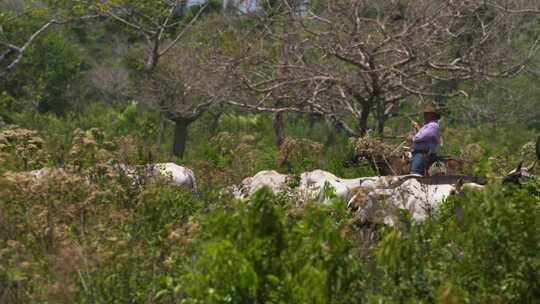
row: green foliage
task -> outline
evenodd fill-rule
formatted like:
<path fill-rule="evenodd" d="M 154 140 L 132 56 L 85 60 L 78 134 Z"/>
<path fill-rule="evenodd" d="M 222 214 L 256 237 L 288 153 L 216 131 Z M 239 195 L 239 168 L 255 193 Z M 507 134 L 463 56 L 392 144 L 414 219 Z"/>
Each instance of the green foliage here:
<path fill-rule="evenodd" d="M 192 219 L 204 208 L 204 203 L 193 195 L 170 185 L 157 183 L 144 188 L 121 176 L 110 178 L 106 182 L 87 185 L 84 176 L 59 170 L 50 172 L 44 179 L 35 179 L 23 174 L 9 173 L 0 177 L 0 212 L 3 228 L 0 234 L 1 254 L 0 265 L 0 284 L 3 288 L 3 299 L 10 303 L 20 303 L 36 301 L 61 303 L 78 302 L 146 302 L 154 297 L 161 278 L 181 272 L 177 260 L 183 260 L 186 253 L 184 245 L 190 241 L 196 227 Z"/>
<path fill-rule="evenodd" d="M 16 99 L 23 100 L 28 104 L 33 106 L 41 112 L 52 112 L 58 114 L 65 114 L 73 104 L 73 97 L 70 93 L 70 89 L 75 85 L 80 76 L 80 66 L 81 62 L 80 53 L 76 47 L 60 34 L 50 33 L 37 39 L 25 54 L 21 62 L 14 71 L 10 72 L 0 85 L 0 91 L 3 94 L 8 94 Z M 24 23 L 11 26 L 20 26 L 22 29 L 32 26 Z"/>
<path fill-rule="evenodd" d="M 467 192 L 465 196 L 448 200 L 439 210 L 439 214 L 433 219 L 412 227 L 408 233 L 391 231 L 380 244 L 378 249 L 379 267 L 383 274 L 381 290 L 384 299 L 391 301 L 410 300 L 414 302 L 433 301 L 443 302 L 518 303 L 530 303 L 539 297 L 540 259 L 538 253 L 540 241 L 538 240 L 540 215 L 538 208 L 540 186 L 532 183 L 523 188 L 512 187 L 500 190 L 494 185 L 484 192 Z"/>
<path fill-rule="evenodd" d="M 302 210 L 300 215 L 288 214 L 283 210 L 295 210 L 292 206 L 287 207 L 287 203 L 273 196 L 267 188 L 257 192 L 246 206 L 236 203 L 228 207 L 218 209 L 209 214 L 202 229 L 198 246 L 202 255 L 195 266 L 178 281 L 193 303 L 223 303 L 227 302 L 248 303 L 255 301 L 263 303 L 344 303 L 357 302 L 362 296 L 354 291 L 355 284 L 361 283 L 363 271 L 350 240 L 345 235 L 347 213 L 339 203 L 328 207 L 309 204 Z"/>
<path fill-rule="evenodd" d="M 138 229 L 135 233 L 145 234 L 149 233 L 158 237 L 154 240 L 159 242 L 159 238 L 166 238 L 175 225 L 179 223 L 187 223 L 191 217 L 203 210 L 204 204 L 194 196 L 182 191 L 171 185 L 154 185 L 142 191 L 139 196 L 135 212 L 138 219 L 134 224 Z"/>
<path fill-rule="evenodd" d="M 259 191 L 246 204 L 221 198 L 216 194 L 225 185 L 223 173 L 244 168 L 242 162 L 227 162 L 221 167 L 211 164 L 208 168 L 211 177 L 206 177 L 196 170 L 201 193 L 193 194 L 166 184 L 135 183 L 124 175 L 115 175 L 108 164 L 117 161 L 129 163 L 142 161 L 137 143 L 121 137 L 111 139 L 109 133 L 94 129 L 66 132 L 76 121 L 34 114 L 50 129 L 39 145 L 47 157 L 55 157 L 61 144 L 65 169 L 80 168 L 75 171 L 52 171 L 48 177 L 37 181 L 22 173 L 6 172 L 32 169 L 13 161 L 27 159 L 29 164 L 40 162 L 40 156 L 28 149 L 37 133 L 6 134 L 10 139 L 0 159 L 0 218 L 4 227 L 0 233 L 0 279 L 8 302 L 29 302 L 33 299 L 52 302 L 122 302 L 253 303 L 306 303 L 407 302 L 411 303 L 498 302 L 529 303 L 538 297 L 539 279 L 538 232 L 540 188 L 535 181 L 522 188 L 502 188 L 495 180 L 485 192 L 467 192 L 442 204 L 433 217 L 417 224 L 411 221 L 401 229 L 385 228 L 380 229 L 359 225 L 340 200 L 335 198 L 329 206 L 313 203 L 299 204 L 285 197 L 276 197 L 266 189 Z M 224 152 L 240 144 L 233 138 L 238 137 L 270 156 L 272 150 L 256 144 L 256 136 L 231 132 L 217 145 L 203 137 L 194 140 L 207 141 L 208 154 L 190 155 L 190 161 L 204 169 L 196 159 L 214 155 L 218 163 L 233 154 Z M 136 126 L 140 123 L 134 109 L 130 108 L 122 113 L 103 109 L 114 121 L 109 127 L 116 128 L 120 116 Z M 339 140 L 335 150 L 346 149 Z M 100 121 L 97 117 L 87 123 Z"/>
<path fill-rule="evenodd" d="M 13 123 L 14 121 L 12 117 L 13 113 L 21 111 L 23 107 L 22 103 L 6 92 L 0 92 L 0 121 L 7 123 Z"/>
<path fill-rule="evenodd" d="M 497 179 L 512 168 L 519 157 L 531 162 L 529 143 L 538 133 L 539 95 L 536 77 L 529 75 L 503 80 L 459 84 L 470 96 L 449 98 L 441 125 L 445 144 L 440 154 L 461 156 L 474 162 L 468 173 L 488 177 L 489 187 L 483 192 L 468 191 L 439 205 L 434 216 L 418 224 L 403 210 L 404 226 L 395 229 L 359 222 L 332 193 L 332 187 L 325 187 L 324 195 L 332 198 L 330 205 L 298 202 L 262 189 L 245 202 L 232 201 L 220 195 L 222 189 L 262 170 L 276 170 L 294 175 L 289 185 L 298 186 L 300 172 L 321 168 L 343 177 L 372 176 L 376 172 L 364 165 L 346 165 L 356 154 L 347 137 L 323 120 L 296 114 L 285 114 L 285 132 L 290 146 L 277 148 L 274 143 L 271 116 L 263 113 L 245 113 L 220 104 L 191 125 L 188 152 L 181 163 L 195 171 L 199 193 L 192 193 L 162 182 L 152 183 L 147 171 L 139 167 L 136 181 L 114 169 L 114 165 L 170 161 L 171 125 L 162 123 L 162 113 L 131 100 L 143 100 L 137 86 L 120 100 L 95 101 L 85 88 L 91 83 L 80 74 L 102 64 L 129 69 L 132 82 L 140 79 L 146 63 L 143 34 L 115 20 L 102 17 L 56 27 L 35 41 L 18 67 L 0 82 L 0 274 L 0 303 L 19 303 L 533 303 L 540 298 L 540 187 L 536 179 L 524 187 L 502 187 Z M 197 63 L 222 56 L 233 59 L 250 54 L 265 76 L 276 72 L 259 62 L 263 59 L 276 60 L 282 51 L 281 41 L 262 35 L 264 28 L 260 18 L 279 17 L 270 9 L 252 18 L 219 18 L 220 3 L 213 1 L 203 17 L 168 55 L 194 50 Z M 127 16 L 151 31 L 156 29 L 154 20 L 163 20 L 170 14 L 171 1 L 118 0 L 102 2 L 43 1 L 71 17 L 100 12 L 117 5 L 129 5 L 136 13 Z M 7 40 L 21 45 L 51 11 L 44 7 L 5 24 L 15 14 L 0 12 L 0 18 Z M 400 114 L 388 120 L 385 131 L 389 144 L 397 146 L 410 128 L 409 117 L 417 116 L 413 96 L 397 108 Z M 180 4 L 161 38 L 165 46 L 195 15 L 200 6 L 188 8 Z M 306 40 L 304 57 L 296 59 L 332 66 L 332 59 L 311 49 L 308 37 L 298 37 Z M 239 87 L 224 83 L 223 98 L 241 102 L 248 94 Z M 310 6 L 319 15 L 324 17 L 325 1 L 311 1 Z M 415 1 L 398 1 L 390 5 L 403 11 Z M 45 178 L 35 178 L 27 171 L 44 168 Z M 348 76 L 354 68 L 341 63 L 338 68 Z M 535 31 L 527 28 L 522 33 L 532 40 Z M 362 12 L 365 16 L 388 12 L 369 10 Z M 212 69 L 213 60 L 202 67 Z"/>
<path fill-rule="evenodd" d="M 455 231 L 455 240 L 446 242 L 454 243 L 461 253 L 452 250 L 453 256 L 449 257 L 452 261 L 450 270 L 454 276 L 452 282 L 461 289 L 467 291 L 469 295 L 479 299 L 484 298 L 487 302 L 499 299 L 511 302 L 528 303 L 539 297 L 540 267 L 540 258 L 537 251 L 540 249 L 539 230 L 540 213 L 538 209 L 538 195 L 540 188 L 532 183 L 523 189 L 515 188 L 510 188 L 499 191 L 487 191 L 483 194 L 472 194 L 466 199 L 452 203 L 461 203 L 465 220 L 462 224 L 464 232 L 459 233 L 457 224 L 448 225 L 447 233 L 451 235 Z"/>
<path fill-rule="evenodd" d="M 118 133 L 124 135 L 128 134 L 134 130 L 139 130 L 138 136 L 143 139 L 149 144 L 151 139 L 158 138 L 159 132 L 159 118 L 157 113 L 142 108 L 133 101 L 130 105 L 126 106 L 124 110 L 112 118 L 116 121 L 117 131 Z"/>

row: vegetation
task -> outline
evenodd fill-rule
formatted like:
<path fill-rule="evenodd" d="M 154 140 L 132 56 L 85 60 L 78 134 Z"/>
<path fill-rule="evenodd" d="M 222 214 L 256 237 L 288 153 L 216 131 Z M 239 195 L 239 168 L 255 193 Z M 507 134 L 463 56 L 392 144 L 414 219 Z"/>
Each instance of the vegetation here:
<path fill-rule="evenodd" d="M 538 33 L 539 11 L 535 1 L 411 1 L 313 1 L 304 7 L 293 1 L 267 1 L 256 10 L 248 11 L 230 1 L 190 6 L 181 1 L 7 1 L 0 3 L 0 253 L 0 303 L 533 303 L 540 298 L 540 184 L 537 178 L 522 186 L 502 186 L 497 178 L 511 170 L 519 159 L 535 160 L 533 141 L 539 132 Z M 337 196 L 327 205 L 314 202 L 301 203 L 263 188 L 245 201 L 235 200 L 222 190 L 264 169 L 297 175 L 308 170 L 323 169 L 345 178 L 378 174 L 368 159 L 355 161 L 360 144 L 394 152 L 410 129 L 410 120 L 418 120 L 423 102 L 434 100 L 444 108 L 442 154 L 457 156 L 473 162 L 465 174 L 488 177 L 486 191 L 466 191 L 445 201 L 430 218 L 418 223 L 403 213 L 403 225 L 394 228 L 361 222 Z M 171 161 L 194 170 L 199 188 L 196 193 L 159 181 L 153 183 L 142 169 L 136 182 L 114 169 L 119 165 L 138 165 Z M 424 27 L 413 22 L 438 17 L 437 22 Z M 45 176 L 37 177 L 29 172 L 44 168 Z M 355 22 L 361 22 L 361 31 L 355 32 Z M 396 37 L 404 27 L 411 31 Z M 380 139 L 386 146 L 371 145 Z"/>

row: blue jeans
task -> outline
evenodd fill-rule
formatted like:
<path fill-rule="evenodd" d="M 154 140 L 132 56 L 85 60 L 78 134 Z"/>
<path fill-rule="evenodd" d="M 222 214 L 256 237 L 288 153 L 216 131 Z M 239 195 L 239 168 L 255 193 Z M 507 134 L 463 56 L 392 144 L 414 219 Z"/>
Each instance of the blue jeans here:
<path fill-rule="evenodd" d="M 410 173 L 413 174 L 418 174 L 423 175 L 424 171 L 425 158 L 423 153 L 418 152 L 416 153 L 413 152 L 413 154 L 411 162 L 411 168 Z"/>

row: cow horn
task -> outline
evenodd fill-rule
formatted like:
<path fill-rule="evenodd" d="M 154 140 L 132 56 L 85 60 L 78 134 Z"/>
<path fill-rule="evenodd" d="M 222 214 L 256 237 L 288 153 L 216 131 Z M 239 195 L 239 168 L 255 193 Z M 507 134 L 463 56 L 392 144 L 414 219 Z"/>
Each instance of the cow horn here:
<path fill-rule="evenodd" d="M 515 173 L 520 173 L 521 171 L 524 160 L 520 160 L 515 170 Z"/>
<path fill-rule="evenodd" d="M 521 160 L 518 164 L 516 168 L 506 175 L 503 179 L 503 183 L 518 183 L 519 185 L 519 179 L 522 175 L 522 170 L 521 170 L 523 162 L 523 160 Z"/>
<path fill-rule="evenodd" d="M 535 167 L 537 163 L 537 160 L 535 160 L 527 169 L 528 172 L 531 172 Z"/>
<path fill-rule="evenodd" d="M 524 161 L 522 160 L 520 160 L 517 165 L 515 169 L 511 170 L 506 176 L 507 177 L 515 176 L 519 176 L 521 175 L 522 167 Z"/>

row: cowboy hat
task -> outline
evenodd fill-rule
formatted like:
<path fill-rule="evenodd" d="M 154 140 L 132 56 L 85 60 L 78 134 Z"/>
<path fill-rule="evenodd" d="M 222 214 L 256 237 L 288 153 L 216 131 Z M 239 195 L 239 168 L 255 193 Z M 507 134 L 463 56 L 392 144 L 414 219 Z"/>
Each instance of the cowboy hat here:
<path fill-rule="evenodd" d="M 424 109 L 423 113 L 432 113 L 436 115 L 436 116 L 438 120 L 441 116 L 440 108 L 435 104 L 428 104 Z"/>

